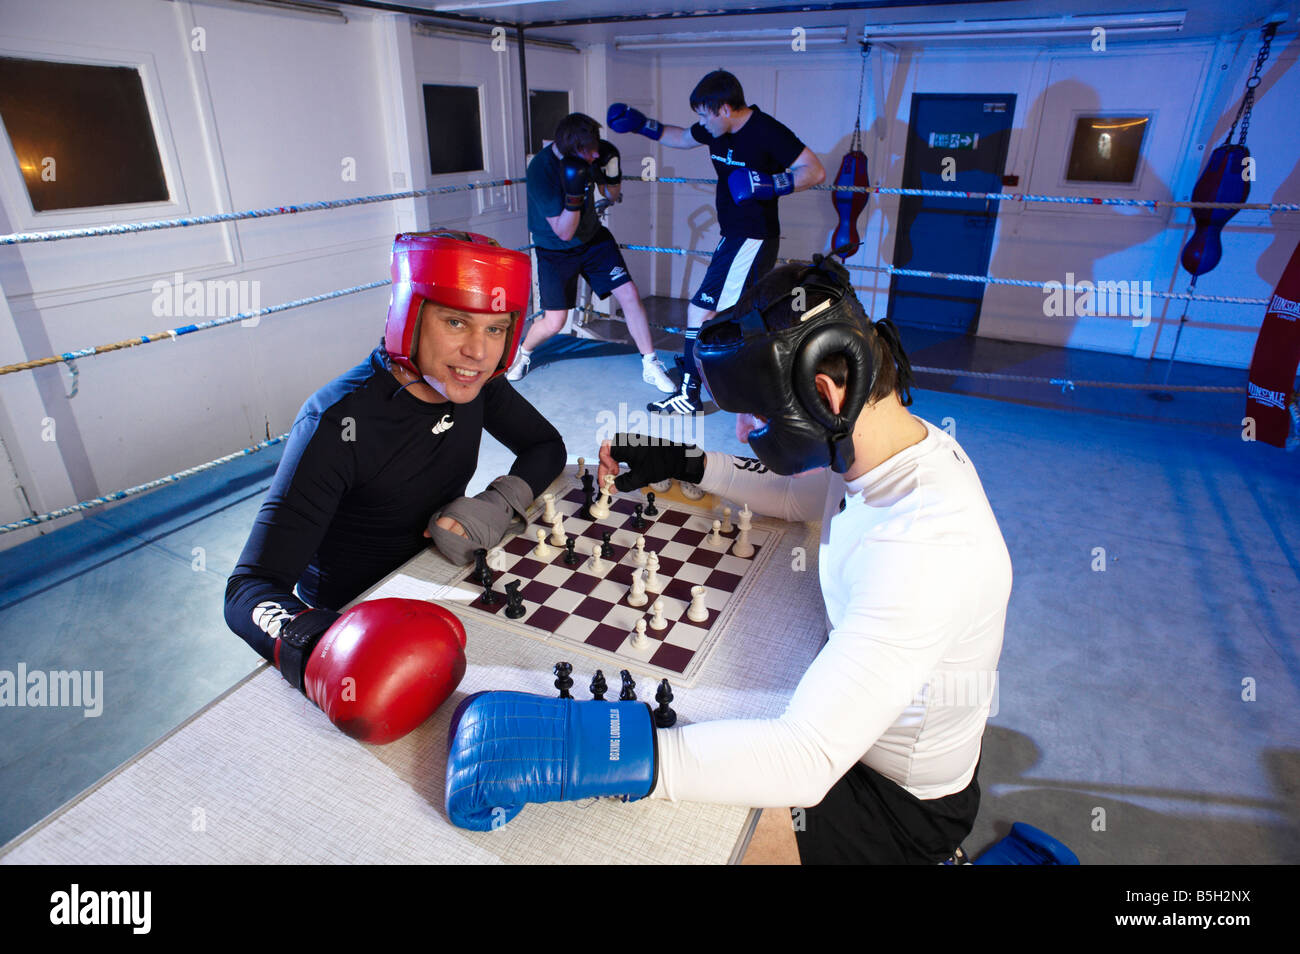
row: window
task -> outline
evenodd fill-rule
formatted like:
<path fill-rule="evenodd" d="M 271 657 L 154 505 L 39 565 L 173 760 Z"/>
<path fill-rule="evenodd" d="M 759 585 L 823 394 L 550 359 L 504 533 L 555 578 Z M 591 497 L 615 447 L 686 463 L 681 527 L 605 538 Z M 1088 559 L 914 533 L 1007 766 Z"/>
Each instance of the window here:
<path fill-rule="evenodd" d="M 568 91 L 529 90 L 530 130 L 531 138 L 528 151 L 531 156 L 541 151 L 544 141 L 552 140 L 558 123 L 572 111 L 570 107 L 570 95 Z"/>
<path fill-rule="evenodd" d="M 1067 180 L 1091 182 L 1134 183 L 1144 137 L 1150 122 L 1150 116 L 1131 116 L 1077 116 L 1066 176 Z"/>
<path fill-rule="evenodd" d="M 165 201 L 170 197 L 139 70 L 129 67 L 111 67 L 0 57 L 0 113 L 35 212 Z"/>
<path fill-rule="evenodd" d="M 435 175 L 484 170 L 482 131 L 479 90 L 473 87 L 425 84 L 423 88 L 426 123 L 426 131 L 430 157 L 430 172 Z"/>

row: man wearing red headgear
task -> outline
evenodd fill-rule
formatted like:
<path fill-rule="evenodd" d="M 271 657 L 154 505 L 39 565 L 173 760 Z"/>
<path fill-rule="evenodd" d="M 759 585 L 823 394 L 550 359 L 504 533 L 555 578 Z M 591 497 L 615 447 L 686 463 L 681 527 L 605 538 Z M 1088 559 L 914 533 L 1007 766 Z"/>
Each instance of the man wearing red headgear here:
<path fill-rule="evenodd" d="M 480 235 L 443 229 L 398 235 L 394 243 L 390 308 L 383 341 L 367 359 L 311 396 L 299 412 L 272 484 L 227 587 L 225 614 L 228 625 L 303 692 L 314 646 L 327 646 L 330 627 L 349 623 L 350 638 L 392 625 L 379 602 L 361 604 L 340 622 L 338 609 L 421 551 L 431 539 L 452 563 L 468 564 L 476 548 L 493 546 L 562 468 L 567 457 L 559 432 L 504 379 L 519 340 L 531 286 L 529 258 Z M 511 469 L 474 498 L 464 494 L 476 470 L 481 436 L 485 430 L 517 456 Z M 351 616 L 362 607 L 372 607 L 371 616 L 360 623 Z"/>

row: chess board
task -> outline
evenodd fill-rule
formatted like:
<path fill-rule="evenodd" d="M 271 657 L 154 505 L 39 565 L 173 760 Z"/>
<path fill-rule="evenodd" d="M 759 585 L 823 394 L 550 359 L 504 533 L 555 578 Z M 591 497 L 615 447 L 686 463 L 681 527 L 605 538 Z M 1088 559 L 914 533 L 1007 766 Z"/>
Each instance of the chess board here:
<path fill-rule="evenodd" d="M 739 528 L 723 535 L 724 545 L 710 545 L 706 539 L 714 521 L 724 514 L 681 502 L 657 500 L 658 515 L 645 517 L 645 550 L 658 553 L 660 590 L 647 592 L 648 602 L 640 608 L 628 604 L 638 532 L 632 528 L 635 504 L 646 502 L 642 493 L 613 494 L 609 516 L 601 520 L 579 517 L 585 496 L 574 470 L 570 468 L 550 488 L 567 537 L 576 537 L 580 562 L 571 567 L 564 563 L 565 547 L 558 546 L 547 560 L 533 556 L 537 529 L 551 530 L 542 520 L 543 504 L 539 499 L 524 531 L 506 541 L 489 560 L 499 601 L 489 606 L 480 598 L 457 607 L 457 611 L 488 616 L 495 625 L 556 644 L 556 661 L 565 660 L 570 649 L 605 662 L 591 666 L 589 673 L 575 663 L 574 690 L 581 698 L 595 668 L 602 668 L 614 694 L 618 691 L 618 670 L 669 679 L 671 684 L 690 687 L 763 564 L 776 550 L 781 534 L 781 524 L 754 515 L 749 536 L 755 552 L 747 559 L 729 554 Z M 521 579 L 525 614 L 516 620 L 506 617 L 504 585 Z M 613 552 L 599 574 L 590 569 L 591 547 L 609 530 Z M 708 619 L 697 623 L 685 616 L 694 585 L 704 585 Z M 648 626 L 656 596 L 663 600 L 666 628 L 657 631 Z M 647 619 L 647 645 L 639 649 L 631 646 L 636 620 Z M 472 565 L 455 579 L 465 587 L 478 587 Z"/>

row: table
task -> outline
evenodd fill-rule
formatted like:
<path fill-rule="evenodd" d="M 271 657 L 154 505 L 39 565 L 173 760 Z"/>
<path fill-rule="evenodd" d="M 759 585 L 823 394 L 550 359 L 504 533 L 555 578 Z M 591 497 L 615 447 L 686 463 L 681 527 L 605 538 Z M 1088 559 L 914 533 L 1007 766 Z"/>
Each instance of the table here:
<path fill-rule="evenodd" d="M 277 671 L 265 664 L 171 732 L 0 850 L 0 864 L 441 863 L 445 864 L 632 863 L 735 863 L 742 855 L 759 813 L 748 808 L 655 800 L 621 803 L 605 799 L 526 806 L 512 822 L 495 832 L 467 832 L 452 826 L 443 813 L 443 793 L 449 719 L 460 697 L 479 690 L 508 689 L 553 694 L 555 648 L 466 616 L 468 672 L 456 693 L 423 726 L 389 746 L 369 747 L 342 734 L 302 695 L 289 689 Z M 817 575 L 818 524 L 777 524 L 784 530 L 741 612 L 737 612 L 694 687 L 676 692 L 679 724 L 722 718 L 777 716 L 825 638 L 825 616 Z M 458 571 L 430 548 L 395 572 L 445 585 Z M 565 654 L 574 665 L 576 689 L 593 660 Z"/>

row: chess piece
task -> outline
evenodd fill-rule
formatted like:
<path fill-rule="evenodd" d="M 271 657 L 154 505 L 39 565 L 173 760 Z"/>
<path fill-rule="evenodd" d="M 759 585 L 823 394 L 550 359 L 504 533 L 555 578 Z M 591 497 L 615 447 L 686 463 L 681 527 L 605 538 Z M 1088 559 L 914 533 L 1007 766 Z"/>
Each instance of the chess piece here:
<path fill-rule="evenodd" d="M 696 585 L 691 588 L 691 601 L 687 613 L 687 618 L 694 622 L 703 622 L 707 621 L 709 614 L 705 601 L 707 591 L 704 586 Z"/>
<path fill-rule="evenodd" d="M 655 724 L 657 728 L 670 728 L 675 724 L 677 717 L 675 712 L 669 705 L 674 697 L 671 687 L 666 677 L 660 683 L 655 694 L 655 698 L 658 705 L 653 714 Z"/>
<path fill-rule="evenodd" d="M 648 560 L 647 553 L 645 549 L 645 540 L 644 536 L 639 535 L 636 542 L 636 547 L 634 557 L 634 561 L 637 566 L 645 566 Z"/>
<path fill-rule="evenodd" d="M 635 684 L 629 671 L 625 669 L 620 671 L 620 676 L 622 681 L 622 685 L 619 697 L 620 701 L 636 701 L 635 688 Z"/>
<path fill-rule="evenodd" d="M 571 676 L 573 669 L 572 665 L 567 662 L 559 662 L 555 664 L 553 671 L 557 678 L 554 683 L 555 687 L 559 690 L 559 698 L 564 699 L 569 699 L 573 698 L 569 691 L 573 684 Z"/>
<path fill-rule="evenodd" d="M 550 521 L 551 526 L 550 543 L 555 546 L 564 546 L 566 541 L 566 535 L 563 529 L 563 516 L 557 512 Z"/>
<path fill-rule="evenodd" d="M 478 548 L 474 551 L 475 567 L 474 578 L 482 583 L 483 574 L 488 569 L 487 556 L 487 550 L 484 548 Z"/>
<path fill-rule="evenodd" d="M 663 630 L 667 628 L 667 623 L 664 616 L 664 605 L 662 599 L 657 599 L 652 607 L 652 618 L 650 624 L 651 628 L 657 631 Z"/>
<path fill-rule="evenodd" d="M 663 589 L 663 582 L 658 575 L 658 568 L 659 564 L 657 552 L 651 551 L 648 558 L 648 570 L 646 580 L 646 589 L 657 593 Z"/>
<path fill-rule="evenodd" d="M 749 558 L 754 555 L 755 549 L 749 540 L 749 528 L 742 523 L 739 530 L 737 537 L 731 548 L 731 554 L 740 558 Z"/>
<path fill-rule="evenodd" d="M 638 608 L 644 606 L 648 601 L 646 594 L 646 590 L 641 570 L 638 569 L 633 572 L 632 581 L 627 600 L 629 605 Z"/>
<path fill-rule="evenodd" d="M 731 518 L 732 516 L 732 510 L 729 506 L 723 508 L 724 517 L 722 523 L 721 532 L 725 534 L 730 534 L 734 529 Z"/>
<path fill-rule="evenodd" d="M 613 547 L 611 541 L 612 531 L 603 531 L 602 536 L 601 551 L 604 558 L 609 559 L 613 559 Z"/>
<path fill-rule="evenodd" d="M 597 669 L 589 687 L 595 701 L 604 701 L 604 695 L 608 687 L 602 670 Z"/>
<path fill-rule="evenodd" d="M 571 567 L 578 565 L 582 561 L 576 552 L 576 538 L 570 537 L 565 540 L 565 553 L 563 559 L 564 564 Z"/>
<path fill-rule="evenodd" d="M 537 545 L 531 550 L 531 555 L 537 559 L 548 560 L 554 555 L 554 551 L 545 543 L 546 532 L 539 528 L 536 532 Z"/>
<path fill-rule="evenodd" d="M 644 506 L 638 502 L 634 507 L 634 514 L 631 526 L 633 530 L 641 531 L 647 527 L 647 521 L 643 518 Z"/>
<path fill-rule="evenodd" d="M 721 521 L 714 519 L 712 523 L 711 531 L 705 541 L 712 546 L 719 546 L 723 545 L 727 542 L 721 535 Z"/>
<path fill-rule="evenodd" d="M 605 565 L 601 559 L 601 545 L 597 542 L 593 542 L 591 552 L 591 558 L 588 565 L 589 571 L 596 574 L 604 573 Z"/>
<path fill-rule="evenodd" d="M 593 518 L 591 511 L 593 505 L 593 490 L 591 484 L 591 478 L 588 474 L 584 479 L 584 485 L 583 489 L 584 501 L 578 512 L 577 516 L 581 519 L 589 520 Z"/>
<path fill-rule="evenodd" d="M 479 602 L 485 605 L 489 606 L 498 604 L 502 598 L 491 588 L 495 577 L 491 570 L 485 566 L 483 573 L 480 580 L 484 588 L 484 592 L 479 598 Z"/>
<path fill-rule="evenodd" d="M 550 493 L 543 493 L 544 511 L 542 517 L 542 521 L 546 523 L 553 523 L 557 514 L 555 507 L 555 501 L 554 494 Z"/>
<path fill-rule="evenodd" d="M 747 530 L 751 529 L 752 516 L 752 512 L 746 503 L 739 515 L 739 528 L 743 530 Z"/>
<path fill-rule="evenodd" d="M 609 505 L 610 503 L 610 497 L 608 493 L 602 492 L 600 496 L 591 504 L 590 509 L 591 517 L 598 520 L 607 518 L 610 513 Z"/>
<path fill-rule="evenodd" d="M 646 496 L 647 502 L 647 506 L 644 512 L 646 516 L 656 516 L 659 512 L 655 505 L 655 501 L 656 497 L 654 492 L 647 492 Z"/>
<path fill-rule="evenodd" d="M 586 463 L 584 457 L 577 457 L 577 471 L 579 478 L 587 474 Z"/>
<path fill-rule="evenodd" d="M 642 649 L 647 645 L 648 639 L 646 632 L 646 619 L 643 617 L 636 621 L 634 632 L 631 642 L 631 647 L 635 649 Z"/>
<path fill-rule="evenodd" d="M 507 604 L 504 612 L 508 618 L 517 619 L 525 615 L 526 611 L 520 589 L 522 581 L 518 580 L 512 580 L 504 585 L 507 597 Z"/>

